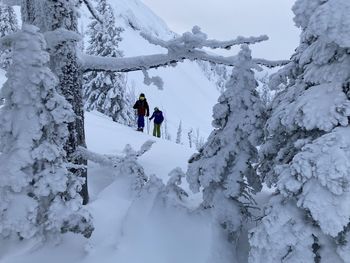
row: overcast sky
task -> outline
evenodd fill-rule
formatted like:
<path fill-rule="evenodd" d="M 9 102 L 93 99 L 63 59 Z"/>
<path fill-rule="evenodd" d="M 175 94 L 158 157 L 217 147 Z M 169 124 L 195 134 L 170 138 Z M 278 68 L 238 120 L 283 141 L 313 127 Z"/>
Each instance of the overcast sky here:
<path fill-rule="evenodd" d="M 223 40 L 231 39 L 239 35 L 248 36 L 257 36 L 262 34 L 266 34 L 271 38 L 268 42 L 256 45 L 254 46 L 254 57 L 263 57 L 269 59 L 288 59 L 298 45 L 299 39 L 299 30 L 294 26 L 293 15 L 291 8 L 295 0 L 143 0 L 153 11 L 165 21 L 172 30 L 178 33 L 182 33 L 191 29 L 193 25 L 197 25 L 212 38 Z"/>

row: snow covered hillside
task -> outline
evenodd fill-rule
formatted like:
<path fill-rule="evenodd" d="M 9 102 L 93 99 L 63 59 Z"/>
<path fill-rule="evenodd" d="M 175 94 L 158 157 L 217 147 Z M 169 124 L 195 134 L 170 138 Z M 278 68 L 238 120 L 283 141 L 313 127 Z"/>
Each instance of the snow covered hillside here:
<path fill-rule="evenodd" d="M 136 72 L 128 73 L 128 89 L 138 97 L 139 93 L 145 93 L 149 103 L 151 111 L 156 106 L 162 110 L 166 117 L 169 132 L 174 142 L 176 138 L 176 134 L 180 121 L 182 122 L 183 138 L 183 143 L 188 144 L 187 137 L 187 132 L 193 128 L 194 134 L 198 128 L 200 137 L 206 138 L 212 130 L 211 122 L 212 120 L 212 107 L 216 103 L 219 96 L 219 92 L 216 85 L 217 78 L 208 79 L 211 69 L 204 69 L 199 66 L 197 62 L 184 61 L 173 68 L 160 68 L 157 70 L 150 70 L 150 76 L 160 76 L 164 82 L 164 90 L 160 90 L 154 86 L 148 86 L 143 83 L 144 77 L 142 72 Z M 108 0 L 113 8 L 115 13 L 117 25 L 122 27 L 126 30 L 122 34 L 123 41 L 120 44 L 120 48 L 124 53 L 125 56 L 132 56 L 153 54 L 166 52 L 166 50 L 158 46 L 152 45 L 140 36 L 140 32 L 146 32 L 163 39 L 169 39 L 177 35 L 169 29 L 165 22 L 152 11 L 140 0 Z M 85 32 L 90 21 L 91 16 L 88 10 L 83 5 L 80 22 L 81 34 L 86 37 Z M 0 74 L 0 86 L 5 80 L 3 70 Z M 20 15 L 20 10 L 15 8 L 18 18 Z"/>
<path fill-rule="evenodd" d="M 44 262 L 59 263 L 63 262 L 88 263 L 106 263 L 113 262 L 134 263 L 138 262 L 147 263 L 193 263 L 216 262 L 212 260 L 220 256 L 220 263 L 226 262 L 226 255 L 221 253 L 227 244 L 223 243 L 220 231 L 210 223 L 210 217 L 189 208 L 195 206 L 198 200 L 194 195 L 182 202 L 183 206 L 174 206 L 170 198 L 166 196 L 156 179 L 151 179 L 155 182 L 137 194 L 130 191 L 131 180 L 129 176 L 114 175 L 111 168 L 101 167 L 97 164 L 89 162 L 89 177 L 91 196 L 91 202 L 88 206 L 94 219 L 95 230 L 91 238 L 87 240 L 78 235 L 66 234 L 62 244 L 57 246 L 46 245 L 37 249 L 35 241 L 16 241 L 0 244 L 0 263 L 31 263 Z M 154 138 L 113 122 L 100 113 L 86 113 L 87 143 L 90 150 L 100 153 L 116 154 L 121 152 L 127 142 L 136 150 L 146 141 Z M 193 152 L 187 147 L 163 140 L 155 139 L 156 141 L 151 150 L 144 155 L 140 160 L 148 176 L 154 174 L 165 182 L 168 180 L 168 173 L 177 166 L 185 168 L 187 160 Z"/>
<path fill-rule="evenodd" d="M 128 85 L 131 90 L 135 90 L 136 97 L 142 92 L 146 94 L 151 109 L 157 106 L 164 112 L 166 117 L 169 131 L 174 142 L 178 126 L 182 120 L 183 138 L 184 143 L 186 143 L 187 133 L 191 128 L 195 131 L 199 128 L 200 136 L 206 138 L 212 129 L 211 125 L 212 115 L 212 106 L 216 103 L 219 93 L 214 82 L 209 81 L 200 67 L 196 62 L 185 61 L 174 68 L 161 68 L 157 70 L 150 70 L 150 76 L 160 76 L 164 82 L 164 90 L 159 90 L 154 86 L 146 86 L 143 82 L 143 74 L 140 72 L 128 73 Z M 140 36 L 140 32 L 147 32 L 163 39 L 170 39 L 175 35 L 159 17 L 155 15 L 152 11 L 139 0 L 111 0 L 110 3 L 113 7 L 116 15 L 117 25 L 122 27 L 126 30 L 122 33 L 123 41 L 119 44 L 125 56 L 131 56 L 152 54 L 159 53 L 165 53 L 165 49 L 150 44 Z M 84 31 L 88 24 L 90 15 L 86 9 L 82 15 L 81 23 Z"/>

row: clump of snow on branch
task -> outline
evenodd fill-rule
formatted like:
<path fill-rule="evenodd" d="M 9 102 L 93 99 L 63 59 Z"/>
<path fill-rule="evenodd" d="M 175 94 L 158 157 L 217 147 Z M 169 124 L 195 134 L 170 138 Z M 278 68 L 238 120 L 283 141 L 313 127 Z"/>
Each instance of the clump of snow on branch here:
<path fill-rule="evenodd" d="M 150 77 L 148 72 L 145 70 L 143 70 L 144 78 L 144 84 L 150 86 L 148 85 L 154 84 L 159 90 L 163 90 L 164 84 L 163 79 L 158 76 L 156 76 Z"/>

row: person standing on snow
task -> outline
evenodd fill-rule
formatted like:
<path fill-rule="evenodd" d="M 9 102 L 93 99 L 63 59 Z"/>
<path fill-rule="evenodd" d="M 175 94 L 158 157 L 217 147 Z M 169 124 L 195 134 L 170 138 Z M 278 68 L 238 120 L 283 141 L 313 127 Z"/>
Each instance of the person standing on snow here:
<path fill-rule="evenodd" d="M 162 113 L 163 112 L 159 110 L 157 106 L 156 108 L 155 106 L 154 111 L 150 119 L 151 121 L 154 117 L 154 123 L 153 136 L 160 138 L 161 136 L 161 125 L 164 120 L 164 118 Z"/>
<path fill-rule="evenodd" d="M 139 131 L 143 132 L 144 127 L 145 125 L 144 116 L 148 117 L 149 115 L 149 106 L 146 99 L 144 94 L 142 93 L 141 93 L 138 100 L 133 107 L 133 108 L 137 110 L 138 120 L 138 127 L 137 131 Z"/>

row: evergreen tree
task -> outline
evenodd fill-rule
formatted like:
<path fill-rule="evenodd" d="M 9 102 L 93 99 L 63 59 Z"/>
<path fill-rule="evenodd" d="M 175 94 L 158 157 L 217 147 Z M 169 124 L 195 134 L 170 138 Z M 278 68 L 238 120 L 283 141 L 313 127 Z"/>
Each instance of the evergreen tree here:
<path fill-rule="evenodd" d="M 233 241 L 238 237 L 244 220 L 250 216 L 249 207 L 254 204 L 251 192 L 260 190 L 261 186 L 253 164 L 257 162 L 257 151 L 256 146 L 260 144 L 262 138 L 263 114 L 263 107 L 256 90 L 257 84 L 251 67 L 252 63 L 251 52 L 247 45 L 243 45 L 238 56 L 238 66 L 234 68 L 230 79 L 226 85 L 226 89 L 219 99 L 213 110 L 213 125 L 215 129 L 199 152 L 190 159 L 187 174 L 187 180 L 192 191 L 197 192 L 203 187 L 203 208 L 212 208 L 217 221 L 226 229 Z"/>
<path fill-rule="evenodd" d="M 346 0 L 297 0 L 293 8 L 296 25 L 302 29 L 301 41 L 290 63 L 273 78 L 272 86 L 277 86 L 282 79 L 288 87 L 278 95 L 273 102 L 266 128 L 267 141 L 262 148 L 262 173 L 266 182 L 277 187 L 278 191 L 276 196 L 270 200 L 266 210 L 266 215 L 259 226 L 252 232 L 250 262 L 326 262 L 339 263 L 350 262 L 350 211 L 349 207 L 350 197 L 350 129 L 349 125 L 350 107 L 350 52 L 350 16 L 350 2 Z"/>
<path fill-rule="evenodd" d="M 13 33 L 17 31 L 18 29 L 18 25 L 16 16 L 13 7 L 4 5 L 3 6 L 0 2 L 0 37 L 4 37 L 5 36 Z M 6 49 L 8 50 L 0 51 L 0 66 L 1 68 L 6 70 L 9 66 L 11 62 L 11 49 Z"/>
<path fill-rule="evenodd" d="M 82 208 L 82 202 L 79 192 L 84 181 L 68 170 L 70 164 L 65 157 L 64 146 L 67 140 L 68 131 L 67 127 L 70 122 L 74 121 L 73 112 L 70 104 L 55 90 L 58 82 L 56 77 L 47 66 L 49 61 L 49 54 L 45 51 L 46 43 L 42 34 L 38 33 L 38 28 L 28 25 L 23 25 L 23 29 L 17 33 L 11 36 L 13 53 L 12 57 L 13 61 L 7 73 L 8 79 L 1 91 L 6 103 L 0 110 L 0 174 L 0 235 L 5 237 L 15 235 L 27 239 L 35 237 L 42 238 L 57 237 L 57 233 L 70 231 L 83 234 L 87 237 L 91 236 L 92 228 L 89 213 Z"/>
<path fill-rule="evenodd" d="M 178 128 L 177 134 L 176 141 L 177 144 L 181 144 L 182 142 L 182 121 L 180 121 Z"/>
<path fill-rule="evenodd" d="M 85 137 L 84 120 L 83 95 L 82 90 L 82 79 L 81 61 L 78 60 L 78 42 L 80 39 L 78 36 L 78 8 L 81 2 L 74 0 L 49 0 L 43 1 L 23 0 L 21 5 L 22 17 L 23 23 L 32 24 L 40 28 L 40 31 L 47 34 L 46 38 L 50 40 L 49 44 L 50 58 L 50 68 L 59 80 L 57 90 L 68 102 L 72 107 L 75 117 L 74 121 L 68 124 L 68 139 L 65 145 L 65 157 L 75 165 L 69 170 L 74 174 L 84 178 L 85 182 L 82 187 L 80 194 L 82 195 L 84 204 L 87 204 L 89 199 L 87 183 L 87 160 L 76 155 L 77 147 L 86 147 Z"/>
<path fill-rule="evenodd" d="M 187 135 L 189 143 L 189 147 L 192 148 L 193 142 L 193 129 L 191 128 L 187 133 Z"/>
<path fill-rule="evenodd" d="M 122 73 L 107 71 L 99 72 L 93 71 L 86 74 L 85 79 L 84 91 L 85 107 L 88 110 L 96 110 L 106 115 L 111 117 L 114 121 L 131 126 L 134 122 L 134 115 L 131 103 L 132 103 L 126 93 L 126 79 L 124 74 Z M 118 49 L 119 43 L 122 39 L 120 35 L 123 30 L 122 28 L 115 25 L 115 18 L 111 7 L 106 0 L 98 0 L 97 9 L 103 19 L 103 24 L 102 24 L 94 19 L 88 26 L 89 44 L 86 52 L 91 55 L 97 55 L 105 57 L 121 57 L 123 56 L 122 52 Z"/>

